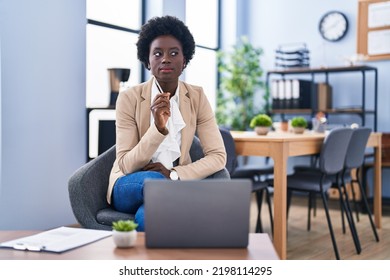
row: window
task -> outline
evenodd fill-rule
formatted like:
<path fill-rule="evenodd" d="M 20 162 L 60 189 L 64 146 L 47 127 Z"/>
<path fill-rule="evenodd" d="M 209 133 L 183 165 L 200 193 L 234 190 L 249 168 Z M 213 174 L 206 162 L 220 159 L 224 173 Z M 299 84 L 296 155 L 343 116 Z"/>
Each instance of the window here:
<path fill-rule="evenodd" d="M 110 84 L 108 68 L 129 68 L 131 71 L 128 85 L 135 85 L 141 81 L 141 65 L 137 58 L 136 45 L 138 34 L 142 21 L 142 0 L 87 0 L 87 48 L 86 52 L 87 60 L 86 67 L 87 71 L 86 92 L 86 106 L 89 108 L 104 107 L 108 107 L 110 102 Z"/>
<path fill-rule="evenodd" d="M 143 19 L 145 0 L 87 0 L 87 17 L 88 21 L 87 30 L 87 72 L 86 107 L 91 108 L 108 107 L 110 102 L 110 89 L 108 68 L 131 68 L 128 85 L 131 86 L 141 82 L 143 77 L 141 64 L 137 58 L 136 43 Z M 186 0 L 186 23 L 194 37 L 196 45 L 196 54 L 185 70 L 183 77 L 187 82 L 202 86 L 213 108 L 216 106 L 216 95 L 218 84 L 218 77 L 216 53 L 219 48 L 219 20 L 220 0 Z M 207 4 L 207 9 L 202 8 Z"/>
<path fill-rule="evenodd" d="M 202 86 L 205 93 L 213 109 L 215 110 L 216 106 L 217 86 L 218 88 L 217 79 L 217 62 L 216 51 L 205 49 L 197 46 L 196 50 L 196 54 L 187 67 L 185 71 L 185 80 L 189 83 L 197 85 Z"/>
<path fill-rule="evenodd" d="M 219 46 L 220 29 L 219 24 L 219 18 L 220 0 L 186 0 L 186 23 L 193 35 L 197 46 L 195 56 L 190 62 L 185 71 L 185 79 L 187 82 L 202 86 L 214 110 L 215 109 L 218 83 L 217 57 L 216 57 Z M 203 8 L 207 5 L 207 9 Z"/>
<path fill-rule="evenodd" d="M 196 44 L 202 46 L 213 49 L 217 49 L 219 47 L 218 42 L 218 23 L 219 19 L 218 15 L 219 5 L 218 0 L 186 0 L 186 23 L 193 35 L 195 39 Z M 204 7 L 207 6 L 207 9 Z"/>

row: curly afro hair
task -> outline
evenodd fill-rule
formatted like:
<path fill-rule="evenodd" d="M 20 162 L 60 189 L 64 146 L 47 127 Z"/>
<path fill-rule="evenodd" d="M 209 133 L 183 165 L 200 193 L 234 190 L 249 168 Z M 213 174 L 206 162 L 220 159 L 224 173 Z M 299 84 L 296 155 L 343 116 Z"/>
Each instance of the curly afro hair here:
<path fill-rule="evenodd" d="M 163 35 L 170 35 L 174 37 L 181 42 L 186 66 L 193 57 L 195 50 L 195 42 L 193 37 L 188 28 L 182 21 L 175 17 L 171 16 L 164 16 L 162 17 L 155 17 L 151 19 L 145 24 L 143 25 L 139 34 L 137 45 L 137 54 L 138 58 L 143 64 L 147 69 L 149 64 L 149 58 L 150 46 L 153 40 L 157 37 Z"/>

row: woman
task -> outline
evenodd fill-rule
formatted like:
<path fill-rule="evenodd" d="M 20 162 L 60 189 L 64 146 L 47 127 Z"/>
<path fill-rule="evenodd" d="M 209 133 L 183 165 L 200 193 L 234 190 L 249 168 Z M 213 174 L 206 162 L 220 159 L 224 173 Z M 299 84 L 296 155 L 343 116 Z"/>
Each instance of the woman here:
<path fill-rule="evenodd" d="M 116 158 L 110 176 L 110 181 L 107 194 L 107 200 L 118 211 L 135 214 L 135 220 L 138 224 L 138 231 L 144 231 L 143 186 L 144 179 L 165 179 L 178 180 L 202 179 L 224 168 L 226 161 L 226 154 L 223 142 L 210 105 L 201 87 L 192 85 L 179 81 L 179 77 L 194 55 L 195 49 L 195 42 L 190 32 L 183 22 L 173 16 L 165 16 L 151 19 L 142 27 L 137 44 L 138 58 L 153 75 L 150 80 L 120 93 L 116 105 Z M 196 131 L 201 142 L 205 157 L 192 163 L 189 152 Z"/>

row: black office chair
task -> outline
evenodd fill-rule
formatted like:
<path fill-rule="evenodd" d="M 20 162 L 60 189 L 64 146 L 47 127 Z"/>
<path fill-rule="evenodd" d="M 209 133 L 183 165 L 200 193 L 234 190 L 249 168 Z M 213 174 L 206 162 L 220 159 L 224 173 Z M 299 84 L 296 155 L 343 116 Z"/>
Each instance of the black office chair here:
<path fill-rule="evenodd" d="M 271 226 L 272 234 L 273 232 L 273 222 L 272 207 L 269 189 L 268 188 L 269 186 L 267 182 L 257 180 L 256 176 L 258 176 L 259 172 L 257 168 L 253 168 L 251 172 L 247 168 L 246 172 L 235 172 L 238 164 L 237 161 L 237 156 L 235 150 L 235 145 L 234 140 L 229 130 L 220 127 L 220 130 L 225 146 L 227 154 L 227 161 L 226 168 L 230 174 L 231 178 L 234 179 L 243 178 L 252 180 L 252 192 L 256 194 L 256 199 L 258 208 L 258 212 L 256 220 L 256 232 L 263 232 L 263 229 L 261 219 L 261 212 L 263 197 L 263 192 L 265 192 L 269 211 L 270 222 Z"/>
<path fill-rule="evenodd" d="M 361 250 L 360 242 L 354 221 L 352 215 L 352 211 L 349 202 L 349 196 L 346 187 L 346 183 L 350 183 L 356 215 L 357 221 L 359 221 L 359 217 L 358 214 L 359 210 L 357 206 L 356 195 L 354 189 L 354 182 L 358 185 L 360 191 L 363 204 L 367 212 L 374 235 L 378 243 L 379 239 L 374 222 L 373 221 L 371 212 L 369 208 L 366 195 L 360 180 L 359 174 L 363 164 L 364 163 L 365 153 L 367 142 L 372 129 L 363 127 L 354 129 L 348 147 L 343 170 L 341 174 L 331 176 L 333 183 L 333 187 L 341 187 L 341 190 L 344 195 L 340 197 L 340 201 L 342 216 L 342 229 L 344 234 L 346 232 L 345 228 L 344 213 L 342 205 L 343 201 L 342 200 L 345 195 L 345 204 L 347 208 L 346 214 L 349 218 L 352 224 L 351 230 L 357 246 L 357 251 L 360 252 Z M 312 174 L 320 174 L 320 171 L 318 167 L 309 167 L 299 166 L 294 169 L 295 173 Z M 310 224 L 311 210 L 313 206 L 314 197 L 310 195 L 309 199 L 308 220 L 308 230 L 310 230 Z M 352 178 L 351 173 L 353 169 L 357 169 L 356 178 Z M 341 185 L 339 184 L 338 175 L 341 180 Z"/>
<path fill-rule="evenodd" d="M 345 161 L 344 169 L 341 177 L 342 181 L 342 185 L 344 192 L 349 212 L 351 213 L 351 209 L 349 207 L 349 200 L 348 193 L 345 188 L 347 182 L 351 183 L 351 186 L 357 219 L 359 221 L 357 203 L 353 186 L 355 182 L 358 186 L 360 191 L 363 204 L 367 212 L 369 219 L 376 241 L 379 242 L 379 238 L 376 229 L 375 225 L 372 218 L 372 214 L 369 207 L 366 194 L 361 183 L 359 174 L 364 162 L 366 148 L 369 137 L 371 133 L 371 128 L 359 128 L 353 129 L 353 133 L 348 148 Z M 353 168 L 357 170 L 356 178 L 351 178 L 351 172 Z M 345 232 L 344 220 L 343 218 L 343 229 Z"/>
<path fill-rule="evenodd" d="M 297 172 L 291 175 L 287 176 L 288 200 L 288 206 L 290 205 L 291 197 L 291 193 L 294 191 L 316 194 L 320 194 L 322 199 L 334 250 L 336 259 L 340 259 L 331 221 L 327 201 L 327 190 L 332 186 L 333 182 L 331 177 L 342 172 L 348 147 L 352 134 L 352 130 L 349 128 L 337 128 L 330 131 L 329 135 L 325 138 L 319 156 L 319 172 L 309 173 L 311 172 Z M 354 230 L 349 215 L 347 217 L 352 233 Z M 343 201 L 342 206 L 344 210 L 347 207 Z M 341 197 L 341 189 L 339 189 L 340 195 Z M 358 249 L 358 244 L 355 244 Z M 354 240 L 356 242 L 355 237 Z"/>

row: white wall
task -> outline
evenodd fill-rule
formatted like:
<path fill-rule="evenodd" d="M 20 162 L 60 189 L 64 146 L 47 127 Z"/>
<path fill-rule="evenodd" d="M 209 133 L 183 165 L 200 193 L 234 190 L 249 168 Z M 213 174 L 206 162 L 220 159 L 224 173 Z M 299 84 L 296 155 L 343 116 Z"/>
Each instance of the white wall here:
<path fill-rule="evenodd" d="M 21 0 L 2 0 L 0 4 L 1 74 L 1 155 L 0 229 L 45 229 L 75 223 L 68 198 L 67 181 L 71 174 L 86 161 L 85 67 L 85 40 L 86 16 L 85 1 L 75 0 L 37 1 Z"/>

